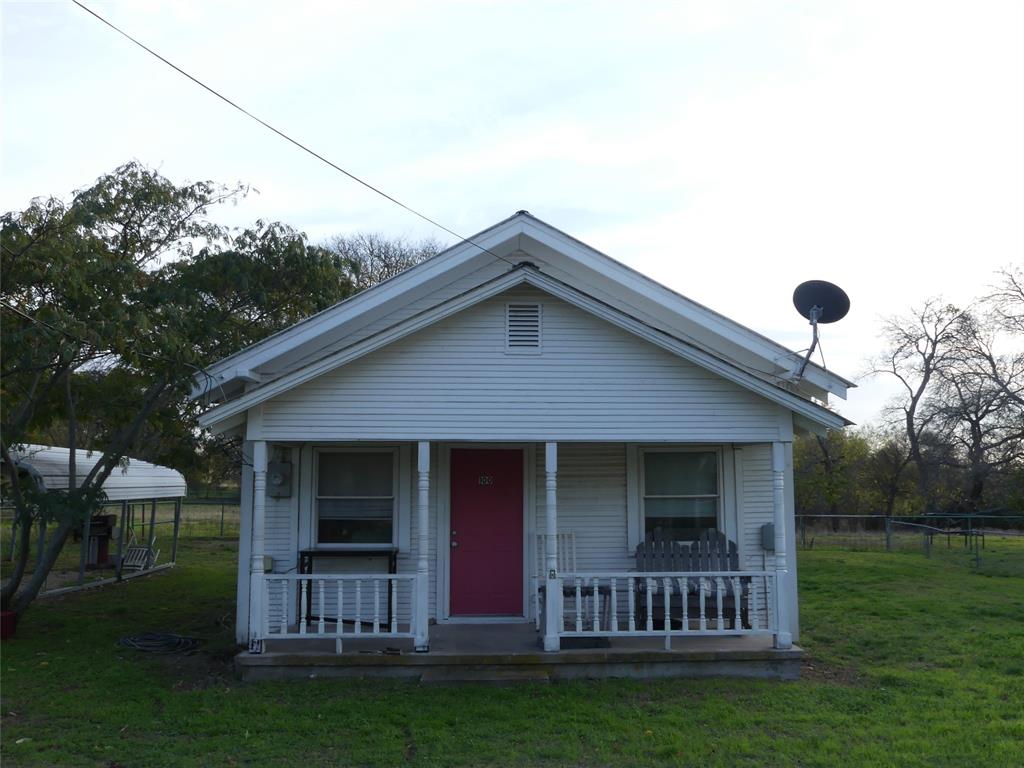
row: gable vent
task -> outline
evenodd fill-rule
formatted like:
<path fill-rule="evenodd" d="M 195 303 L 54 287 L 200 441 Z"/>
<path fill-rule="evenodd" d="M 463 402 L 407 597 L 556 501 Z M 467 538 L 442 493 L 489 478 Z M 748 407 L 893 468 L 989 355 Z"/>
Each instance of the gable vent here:
<path fill-rule="evenodd" d="M 506 305 L 507 350 L 511 352 L 536 353 L 540 351 L 541 343 L 541 305 L 534 303 L 511 303 Z"/>

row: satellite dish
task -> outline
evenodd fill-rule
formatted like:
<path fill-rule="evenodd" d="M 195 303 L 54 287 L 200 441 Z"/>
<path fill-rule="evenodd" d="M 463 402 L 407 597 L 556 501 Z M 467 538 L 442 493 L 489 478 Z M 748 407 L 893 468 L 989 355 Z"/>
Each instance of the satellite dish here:
<path fill-rule="evenodd" d="M 801 315 L 809 320 L 813 330 L 812 343 L 796 375 L 796 381 L 801 379 L 811 356 L 818 344 L 818 324 L 837 322 L 846 316 L 850 308 L 850 300 L 846 293 L 837 285 L 822 280 L 811 280 L 802 283 L 794 290 L 793 297 L 794 306 Z"/>
<path fill-rule="evenodd" d="M 793 294 L 793 302 L 798 312 L 812 323 L 832 323 L 844 318 L 850 309 L 850 300 L 846 293 L 838 286 L 828 282 L 819 280 L 811 280 L 798 285 Z"/>

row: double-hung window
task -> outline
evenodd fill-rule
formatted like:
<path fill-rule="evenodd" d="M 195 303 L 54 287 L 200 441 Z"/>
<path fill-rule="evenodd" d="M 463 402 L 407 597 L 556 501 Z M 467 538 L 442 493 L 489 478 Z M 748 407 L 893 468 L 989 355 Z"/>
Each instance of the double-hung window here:
<path fill-rule="evenodd" d="M 720 504 L 719 459 L 717 451 L 672 451 L 648 450 L 643 453 L 642 485 L 641 492 L 645 537 L 652 536 L 666 540 L 694 541 L 703 529 L 718 528 Z"/>
<path fill-rule="evenodd" d="M 397 473 L 397 449 L 320 451 L 317 458 L 316 511 L 316 539 L 318 545 L 391 545 L 396 541 L 395 532 Z"/>

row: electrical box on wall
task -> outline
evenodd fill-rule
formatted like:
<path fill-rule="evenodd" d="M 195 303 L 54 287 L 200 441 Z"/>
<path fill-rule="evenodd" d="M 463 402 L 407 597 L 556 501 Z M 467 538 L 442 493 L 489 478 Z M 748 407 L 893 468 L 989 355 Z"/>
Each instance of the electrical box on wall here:
<path fill-rule="evenodd" d="M 269 462 L 267 469 L 267 492 L 268 496 L 276 498 L 284 498 L 291 496 L 292 474 L 292 464 L 289 462 Z"/>
<path fill-rule="evenodd" d="M 761 540 L 761 546 L 764 551 L 775 552 L 775 528 L 773 523 L 767 523 L 760 526 Z"/>

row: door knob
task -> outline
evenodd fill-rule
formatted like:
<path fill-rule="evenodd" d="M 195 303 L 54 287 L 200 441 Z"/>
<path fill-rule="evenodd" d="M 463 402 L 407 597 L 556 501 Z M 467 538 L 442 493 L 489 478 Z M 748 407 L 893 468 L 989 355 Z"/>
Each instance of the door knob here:
<path fill-rule="evenodd" d="M 450 543 L 451 547 L 456 548 L 454 547 L 458 547 L 458 542 L 453 540 Z"/>

